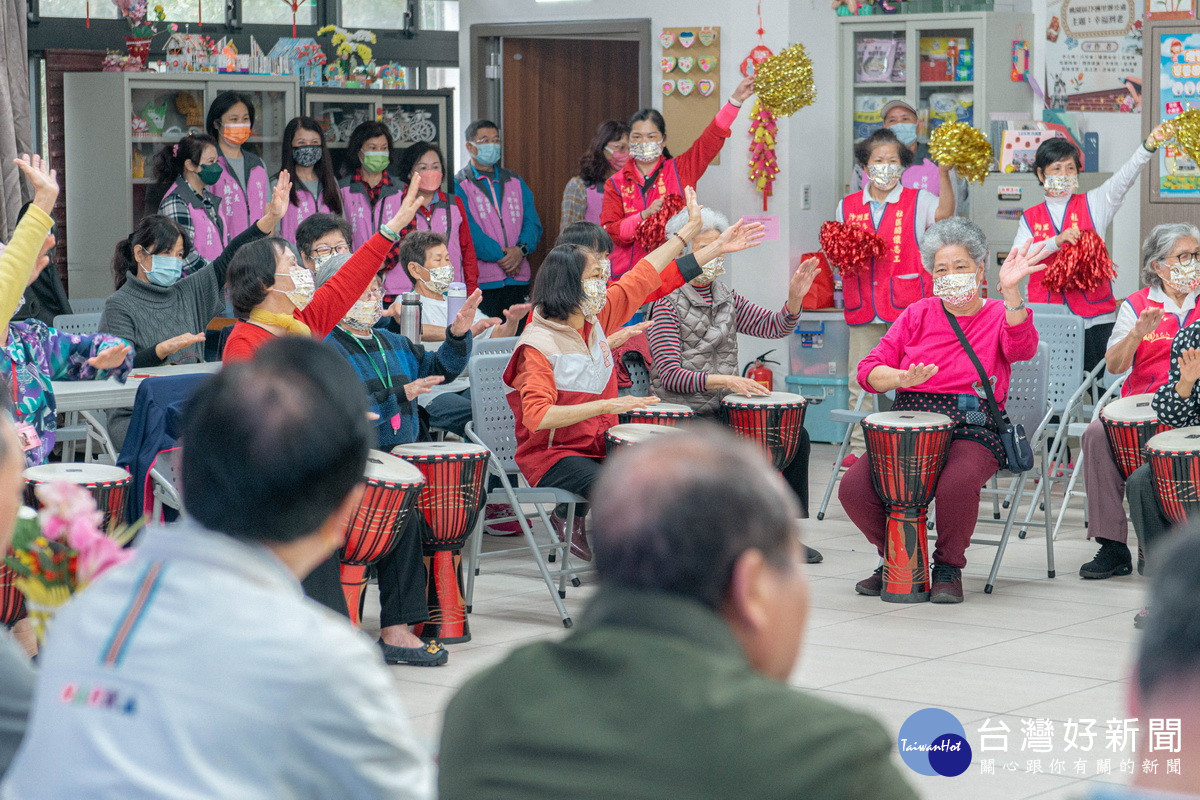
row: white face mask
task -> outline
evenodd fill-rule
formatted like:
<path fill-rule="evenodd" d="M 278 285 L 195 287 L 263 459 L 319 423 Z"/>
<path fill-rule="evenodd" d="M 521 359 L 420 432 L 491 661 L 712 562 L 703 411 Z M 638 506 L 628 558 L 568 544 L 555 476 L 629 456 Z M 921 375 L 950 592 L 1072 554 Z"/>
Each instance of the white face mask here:
<path fill-rule="evenodd" d="M 963 306 L 969 303 L 977 296 L 979 287 L 976 273 L 955 273 L 935 277 L 933 283 L 933 294 L 952 306 Z"/>
<path fill-rule="evenodd" d="M 580 309 L 585 317 L 592 317 L 599 313 L 606 301 L 606 282 L 601 278 L 592 278 L 582 281 L 584 296 Z"/>
<path fill-rule="evenodd" d="M 347 311 L 343 324 L 347 327 L 359 330 L 370 331 L 383 315 L 382 297 L 377 291 L 365 299 L 361 298 Z"/>
<path fill-rule="evenodd" d="M 315 292 L 315 285 L 313 274 L 306 268 L 299 266 L 293 266 L 288 273 L 274 273 L 279 276 L 286 275 L 290 276 L 294 285 L 293 289 L 289 291 L 284 291 L 276 289 L 271 289 L 285 295 L 298 311 L 302 311 L 311 301 Z"/>
<path fill-rule="evenodd" d="M 903 172 L 903 166 L 899 164 L 872 164 L 867 167 L 868 175 L 872 183 L 878 188 L 885 190 L 889 190 L 895 186 L 899 180 Z"/>
<path fill-rule="evenodd" d="M 630 154 L 636 161 L 647 163 L 656 161 L 662 154 L 663 150 L 663 146 L 661 141 L 651 141 L 649 142 L 639 142 L 630 144 Z"/>
<path fill-rule="evenodd" d="M 697 278 L 698 285 L 704 286 L 711 284 L 717 277 L 725 273 L 724 264 L 724 255 L 722 254 L 701 266 L 702 275 Z"/>
<path fill-rule="evenodd" d="M 435 293 L 444 294 L 447 290 L 454 279 L 454 269 L 452 265 L 433 267 L 428 270 L 429 277 L 425 282 L 429 289 Z"/>
<path fill-rule="evenodd" d="M 1200 286 L 1200 263 L 1194 261 L 1185 267 L 1177 264 L 1169 265 L 1169 277 L 1166 281 L 1177 291 L 1184 292 L 1191 292 Z"/>
<path fill-rule="evenodd" d="M 1056 198 L 1066 197 L 1074 193 L 1078 187 L 1078 179 L 1076 175 L 1050 175 L 1045 177 L 1044 184 L 1044 190 L 1047 197 Z"/>

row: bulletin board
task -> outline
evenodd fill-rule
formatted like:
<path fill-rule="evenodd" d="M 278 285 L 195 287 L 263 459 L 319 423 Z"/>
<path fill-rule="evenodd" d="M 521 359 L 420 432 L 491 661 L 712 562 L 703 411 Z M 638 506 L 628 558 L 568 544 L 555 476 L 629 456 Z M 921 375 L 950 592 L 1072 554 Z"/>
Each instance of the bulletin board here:
<path fill-rule="evenodd" d="M 663 27 L 658 41 L 662 49 L 659 64 L 659 91 L 662 96 L 662 112 L 666 121 L 668 134 L 667 146 L 675 156 L 687 149 L 699 136 L 721 108 L 720 69 L 720 27 Z M 719 155 L 712 163 L 720 163 Z"/>

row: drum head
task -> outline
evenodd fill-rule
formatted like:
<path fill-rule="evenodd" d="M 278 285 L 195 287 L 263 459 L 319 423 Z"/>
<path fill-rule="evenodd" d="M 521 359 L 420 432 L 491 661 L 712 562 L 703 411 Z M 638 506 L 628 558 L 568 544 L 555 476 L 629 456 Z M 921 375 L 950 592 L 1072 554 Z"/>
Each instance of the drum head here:
<path fill-rule="evenodd" d="M 50 483 L 56 481 L 64 481 L 81 485 L 103 483 L 121 482 L 130 479 L 130 474 L 124 469 L 109 465 L 77 463 L 53 463 L 26 468 L 23 473 L 26 481 L 41 483 Z"/>
<path fill-rule="evenodd" d="M 681 416 L 694 416 L 694 411 L 688 406 L 681 404 L 661 402 L 653 405 L 638 409 L 633 409 L 624 413 L 633 415 L 640 414 L 655 414 Z"/>
<path fill-rule="evenodd" d="M 1101 418 L 1117 422 L 1136 423 L 1153 422 L 1157 420 L 1157 415 L 1152 407 L 1153 393 L 1148 393 L 1129 396 L 1112 401 L 1101 410 L 1100 414 Z"/>
<path fill-rule="evenodd" d="M 735 394 L 726 395 L 722 400 L 722 405 L 737 406 L 751 406 L 768 405 L 772 406 L 783 405 L 803 405 L 807 402 L 804 397 L 798 394 L 783 392 L 773 392 L 762 396 L 750 396 Z"/>
<path fill-rule="evenodd" d="M 473 443 L 459 442 L 422 442 L 402 445 L 393 448 L 392 454 L 402 457 L 423 457 L 427 458 L 440 457 L 452 457 L 456 455 L 479 457 L 488 453 L 487 448 Z"/>
<path fill-rule="evenodd" d="M 365 478 L 390 483 L 406 485 L 424 482 L 424 477 L 420 470 L 408 462 L 397 456 L 383 451 L 371 450 L 368 455 L 365 471 Z"/>
<path fill-rule="evenodd" d="M 1191 426 L 1162 432 L 1150 438 L 1146 444 L 1147 450 L 1153 449 L 1158 451 L 1175 453 L 1188 452 L 1194 452 L 1200 454 L 1200 426 Z"/>
<path fill-rule="evenodd" d="M 954 424 L 951 418 L 943 414 L 931 412 L 912 411 L 873 412 L 864 419 L 864 423 L 899 429 L 922 428 L 950 424 Z"/>
<path fill-rule="evenodd" d="M 633 443 L 644 442 L 661 435 L 668 435 L 682 432 L 677 428 L 669 426 L 638 423 L 624 423 L 613 426 L 608 429 L 607 434 L 614 439 L 626 443 Z"/>

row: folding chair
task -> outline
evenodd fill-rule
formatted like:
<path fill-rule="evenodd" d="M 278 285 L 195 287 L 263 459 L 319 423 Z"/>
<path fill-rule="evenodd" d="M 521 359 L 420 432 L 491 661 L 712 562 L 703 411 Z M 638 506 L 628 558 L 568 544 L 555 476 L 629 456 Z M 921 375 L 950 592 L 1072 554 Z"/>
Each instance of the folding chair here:
<path fill-rule="evenodd" d="M 864 391 L 860 393 L 853 409 L 832 409 L 828 417 L 832 422 L 846 423 L 846 430 L 839 448 L 832 463 L 830 476 L 826 486 L 822 502 L 815 517 L 819 520 L 823 520 L 835 486 L 847 468 L 842 466 L 842 462 L 848 453 L 854 428 L 871 412 L 862 412 L 862 406 L 870 394 Z M 886 396 L 894 398 L 895 392 L 887 392 Z"/>
<path fill-rule="evenodd" d="M 642 397 L 649 396 L 651 392 L 651 376 L 641 355 L 635 351 L 630 351 L 623 354 L 622 359 L 631 380 L 631 386 L 627 389 L 620 390 L 619 394 Z"/>
<path fill-rule="evenodd" d="M 583 497 L 561 489 L 529 487 L 515 461 L 516 441 L 514 416 L 505 396 L 502 375 L 510 359 L 508 351 L 473 355 L 470 360 L 472 388 L 472 421 L 465 427 L 468 439 L 489 449 L 488 474 L 499 479 L 502 488 L 487 492 L 485 503 L 504 503 L 512 508 L 528 549 L 531 553 L 565 627 L 571 627 L 572 621 L 563 603 L 566 578 L 571 575 L 574 586 L 579 584 L 576 572 L 569 567 L 570 539 L 577 504 L 587 502 Z M 545 505 L 567 505 L 566 537 L 564 541 L 541 545 L 535 538 L 528 518 L 521 508 L 522 502 L 532 504 L 547 531 L 553 530 Z M 482 554 L 482 514 L 468 554 L 469 558 L 465 599 L 468 612 L 472 609 L 474 584 Z M 561 556 L 561 567 L 553 575 L 542 558 L 543 553 Z M 559 579 L 557 588 L 554 577 Z"/>
<path fill-rule="evenodd" d="M 101 311 L 89 313 L 79 313 L 64 315 L 57 315 L 53 321 L 53 327 L 63 332 L 78 335 L 90 335 L 98 333 Z"/>
<path fill-rule="evenodd" d="M 96 314 L 102 313 L 106 302 L 106 298 L 82 298 L 69 300 L 73 315 Z M 56 323 L 55 327 L 59 327 Z"/>
<path fill-rule="evenodd" d="M 1053 531 L 1053 537 L 1057 539 L 1064 518 L 1073 498 L 1079 496 L 1085 496 L 1084 492 L 1074 490 L 1081 468 L 1073 469 L 1065 491 Z M 1121 376 L 1114 380 L 1107 390 L 1094 407 L 1090 421 L 1099 420 L 1101 410 L 1110 402 L 1118 397 L 1127 375 Z M 1073 438 L 1080 439 L 1091 422 L 1071 422 L 1068 427 L 1067 435 Z M 1087 524 L 1087 510 L 1086 503 L 1084 507 L 1085 519 L 1085 528 Z"/>
<path fill-rule="evenodd" d="M 182 513 L 182 503 L 178 482 L 175 459 L 178 453 L 178 447 L 158 454 L 148 474 L 153 500 L 151 522 L 160 522 L 163 518 L 163 508 L 167 507 Z"/>
<path fill-rule="evenodd" d="M 511 354 L 515 348 L 518 337 L 490 337 L 472 341 L 471 356 L 482 355 L 494 353 L 506 353 Z"/>
<path fill-rule="evenodd" d="M 1045 510 L 1042 521 L 1046 536 L 1047 562 L 1047 574 L 1049 578 L 1055 577 L 1053 541 L 1049 524 L 1049 485 L 1046 479 L 1048 470 L 1048 432 L 1053 411 L 1049 398 L 1051 351 L 1044 342 L 1033 359 L 1013 365 L 1005 411 L 1014 423 L 1023 425 L 1035 454 L 1040 452 L 1042 457 L 1038 460 L 1042 481 L 1031 492 L 1031 506 L 1036 505 L 1040 496 Z M 1009 493 L 1008 513 L 1002 521 L 981 516 L 979 522 L 986 524 L 1003 524 L 1003 530 L 999 539 L 981 539 L 973 536 L 970 543 L 998 547 L 985 587 L 985 593 L 991 594 L 1025 491 L 1030 472 L 1015 473 L 1002 470 L 998 473 L 1014 479 L 1014 484 Z"/>

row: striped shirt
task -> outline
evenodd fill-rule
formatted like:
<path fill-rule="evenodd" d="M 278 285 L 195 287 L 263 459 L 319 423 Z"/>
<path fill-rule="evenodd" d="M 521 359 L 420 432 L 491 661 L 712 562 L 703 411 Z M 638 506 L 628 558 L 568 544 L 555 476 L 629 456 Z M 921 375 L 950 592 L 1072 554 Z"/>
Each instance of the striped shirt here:
<path fill-rule="evenodd" d="M 679 320 L 674 302 L 667 298 L 655 302 L 652 312 L 653 321 L 647 332 L 653 362 L 662 384 L 668 391 L 678 394 L 690 394 L 706 391 L 707 373 L 685 369 L 682 362 L 682 344 Z M 777 312 L 771 312 L 734 292 L 736 331 L 730 331 L 729 335 L 736 333 L 767 339 L 776 339 L 788 336 L 795 329 L 801 314 L 793 314 L 785 307 Z M 711 286 L 693 287 L 705 300 L 711 303 Z"/>

